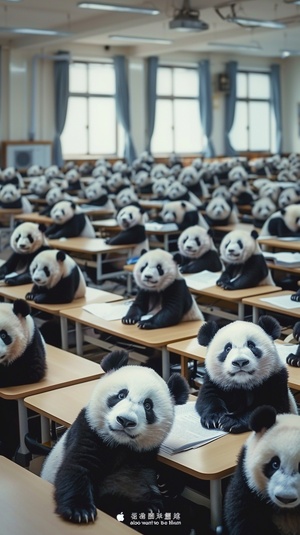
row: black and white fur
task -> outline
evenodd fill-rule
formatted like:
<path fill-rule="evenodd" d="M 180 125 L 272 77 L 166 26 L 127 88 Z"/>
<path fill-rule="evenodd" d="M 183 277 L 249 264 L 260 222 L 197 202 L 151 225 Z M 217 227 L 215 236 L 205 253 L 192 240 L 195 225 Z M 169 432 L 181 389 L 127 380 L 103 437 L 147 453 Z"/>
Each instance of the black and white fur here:
<path fill-rule="evenodd" d="M 49 239 L 53 239 L 77 237 L 84 237 L 95 238 L 95 231 L 87 215 L 86 215 L 78 208 L 74 202 L 66 200 L 57 203 L 51 208 L 50 216 L 54 222 L 54 223 L 47 228 L 46 235 Z"/>
<path fill-rule="evenodd" d="M 10 183 L 3 186 L 0 190 L 0 207 L 4 209 L 22 209 L 22 213 L 32 213 L 32 206 L 29 200 L 24 196 L 22 196 L 20 189 L 15 185 Z"/>
<path fill-rule="evenodd" d="M 115 213 L 115 208 L 114 204 L 110 198 L 109 198 L 107 189 L 102 185 L 100 180 L 96 180 L 86 187 L 84 191 L 84 195 L 88 202 L 88 204 L 98 206 L 105 210 L 109 210 Z"/>
<path fill-rule="evenodd" d="M 30 265 L 36 255 L 45 250 L 49 249 L 45 236 L 45 231 L 46 227 L 42 224 L 38 225 L 30 222 L 24 222 L 15 228 L 10 239 L 10 246 L 12 250 L 12 253 L 4 264 L 0 268 L 0 277 L 7 285 L 19 285 L 26 284 L 31 282 Z"/>
<path fill-rule="evenodd" d="M 261 250 L 257 241 L 258 233 L 254 230 L 250 232 L 242 230 L 233 230 L 224 236 L 220 245 L 220 256 L 225 265 L 224 269 L 216 284 L 226 290 L 235 290 L 255 287 L 259 285 L 274 285 L 274 283 Z"/>
<path fill-rule="evenodd" d="M 118 225 L 121 227 L 121 231 L 116 235 L 106 240 L 106 243 L 113 245 L 132 244 L 136 244 L 132 251 L 132 256 L 135 257 L 140 256 L 141 252 L 149 249 L 149 243 L 146 235 L 144 223 L 144 210 L 139 206 L 131 204 L 120 209 L 116 217 Z"/>
<path fill-rule="evenodd" d="M 192 165 L 183 168 L 180 172 L 178 179 L 183 185 L 187 187 L 190 192 L 194 194 L 198 198 L 208 198 L 209 194 L 208 188 L 204 181 L 200 176 L 199 172 L 194 165 Z"/>
<path fill-rule="evenodd" d="M 238 211 L 236 207 L 231 200 L 227 199 L 220 195 L 214 197 L 206 204 L 205 209 L 205 213 L 204 217 L 209 226 L 225 226 L 231 224 L 236 224 L 239 222 Z"/>
<path fill-rule="evenodd" d="M 151 329 L 162 328 L 175 325 L 182 321 L 195 320 L 204 319 L 199 309 L 187 286 L 171 253 L 160 249 L 154 249 L 143 254 L 135 265 L 133 273 L 135 281 L 138 287 L 138 292 L 133 304 L 130 307 L 126 315 L 122 318 L 122 322 L 129 325 L 137 324 L 139 328 L 146 329 Z"/>
<path fill-rule="evenodd" d="M 198 335 L 199 344 L 207 347 L 205 363 L 206 374 L 197 399 L 196 408 L 200 416 L 201 424 L 207 428 L 218 428 L 228 432 L 239 433 L 249 430 L 249 420 L 251 412 L 257 407 L 266 404 L 271 405 L 279 413 L 292 412 L 297 413 L 296 403 L 288 387 L 288 379 L 287 368 L 281 360 L 273 340 L 280 336 L 280 326 L 276 319 L 269 316 L 262 316 L 259 320 L 258 325 L 250 322 L 236 321 L 220 328 L 215 321 L 209 321 L 200 328 Z"/>
<path fill-rule="evenodd" d="M 202 204 L 199 198 L 193 193 L 189 190 L 187 186 L 178 180 L 176 180 L 169 185 L 167 189 L 165 194 L 165 198 L 170 201 L 187 201 L 195 206 L 199 208 Z"/>
<path fill-rule="evenodd" d="M 280 210 L 276 212 L 268 218 L 262 228 L 261 232 L 261 236 L 293 237 L 300 237 L 300 204 L 291 204 Z"/>
<path fill-rule="evenodd" d="M 54 447 L 46 460 L 40 476 L 54 484 L 55 492 L 56 512 L 66 520 L 76 523 L 94 522 L 97 515 L 96 506 L 114 516 L 122 510 L 126 524 L 130 522 L 132 512 L 163 511 L 164 501 L 157 484 L 156 458 L 160 446 L 170 430 L 174 419 L 174 404 L 185 404 L 188 394 L 188 388 L 184 379 L 177 374 L 173 374 L 167 384 L 153 369 L 134 365 L 125 366 L 128 357 L 125 352 L 115 351 L 105 357 L 101 364 L 106 373 L 98 382 L 87 405 L 81 411 L 72 425 Z"/>
<path fill-rule="evenodd" d="M 174 255 L 175 260 L 180 266 L 181 273 L 197 273 L 206 270 L 214 272 L 222 271 L 222 264 L 212 238 L 212 231 L 204 229 L 199 225 L 195 225 L 187 228 L 180 235 L 178 239 L 178 246 L 179 252 Z"/>
<path fill-rule="evenodd" d="M 300 345 L 298 345 L 298 346 L 295 353 L 291 353 L 287 356 L 286 361 L 288 365 L 295 367 L 300 367 Z M 300 321 L 298 321 L 294 324 L 293 331 L 293 337 L 298 343 L 300 340 Z M 296 301 L 300 301 L 300 293 L 296 292 L 298 293 L 291 295 L 291 299 Z"/>
<path fill-rule="evenodd" d="M 231 535 L 298 535 L 300 523 L 300 419 L 298 415 L 286 414 L 276 415 L 276 411 L 271 407 L 265 406 L 255 410 L 250 419 L 250 426 L 253 431 L 240 452 L 237 467 L 226 491 L 224 507 L 224 515 L 226 534 Z"/>
<path fill-rule="evenodd" d="M 277 208 L 276 205 L 271 198 L 267 197 L 260 197 L 255 202 L 253 206 L 251 211 L 253 218 L 253 223 L 256 228 L 262 228 L 265 222 L 272 214 L 276 212 Z"/>
<path fill-rule="evenodd" d="M 78 298 L 84 297 L 86 290 L 86 285 L 84 277 L 80 269 L 74 260 L 63 252 L 55 249 L 49 249 L 38 254 L 34 259 L 30 266 L 30 272 L 33 285 L 31 292 L 26 294 L 26 299 L 38 303 L 47 303 L 51 304 L 68 303 Z"/>
<path fill-rule="evenodd" d="M 204 228 L 209 228 L 207 223 L 202 215 L 193 204 L 187 201 L 171 201 L 165 203 L 160 214 L 161 218 L 164 223 L 175 223 L 180 231 L 190 226 L 199 224 Z"/>

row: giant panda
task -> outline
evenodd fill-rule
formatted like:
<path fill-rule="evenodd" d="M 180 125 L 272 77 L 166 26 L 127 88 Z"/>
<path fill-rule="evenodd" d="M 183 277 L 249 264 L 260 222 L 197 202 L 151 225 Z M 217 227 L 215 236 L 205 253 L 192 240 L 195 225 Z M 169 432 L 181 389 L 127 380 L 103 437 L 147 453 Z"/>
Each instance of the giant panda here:
<path fill-rule="evenodd" d="M 69 303 L 78 298 L 84 297 L 86 290 L 86 285 L 84 277 L 80 269 L 74 260 L 68 255 L 61 251 L 54 249 L 50 249 L 40 253 L 35 257 L 30 266 L 30 272 L 33 285 L 31 291 L 26 294 L 25 298 L 36 303 L 47 303 L 52 304 Z"/>
<path fill-rule="evenodd" d="M 180 235 L 178 239 L 178 246 L 179 252 L 174 255 L 174 258 L 179 265 L 181 273 L 197 273 L 206 270 L 214 272 L 222 271 L 222 264 L 212 238 L 212 231 L 204 229 L 199 225 L 195 225 L 187 228 Z"/>
<path fill-rule="evenodd" d="M 32 194 L 33 193 L 39 197 L 39 198 L 44 199 L 46 196 L 49 190 L 56 185 L 51 176 L 42 175 L 31 179 L 31 181 L 29 186 L 29 190 Z"/>
<path fill-rule="evenodd" d="M 67 191 L 80 191 L 82 186 L 81 181 L 81 175 L 79 171 L 75 168 L 68 170 L 65 176 L 66 181 L 67 179 L 67 187 L 64 189 Z"/>
<path fill-rule="evenodd" d="M 139 194 L 147 194 L 152 192 L 153 180 L 154 180 L 150 174 L 149 171 L 138 171 L 135 176 L 134 180 L 136 188 Z"/>
<path fill-rule="evenodd" d="M 236 207 L 231 200 L 223 198 L 221 195 L 213 197 L 205 206 L 204 204 L 205 212 L 204 217 L 209 226 L 226 226 L 230 224 L 236 224 L 239 222 L 238 211 Z"/>
<path fill-rule="evenodd" d="M 0 183 L 1 185 L 12 184 L 16 186 L 18 188 L 24 188 L 24 182 L 22 177 L 19 171 L 18 171 L 13 167 L 6 167 L 0 174 L 0 179 L 1 177 Z"/>
<path fill-rule="evenodd" d="M 149 243 L 146 235 L 144 223 L 144 211 L 139 205 L 130 204 L 120 209 L 116 217 L 117 223 L 121 228 L 120 232 L 114 236 L 105 241 L 110 245 L 115 245 L 134 244 L 135 246 L 132 252 L 132 256 L 136 257 L 140 256 L 141 252 L 149 249 Z"/>
<path fill-rule="evenodd" d="M 30 313 L 30 306 L 25 300 L 17 299 L 13 304 L 9 303 L 0 303 L 0 387 L 10 387 L 28 384 L 38 382 L 45 376 L 46 370 L 46 353 L 44 341 Z M 19 444 L 18 408 L 17 402 L 0 398 L 0 454 L 12 458 Z"/>
<path fill-rule="evenodd" d="M 204 318 L 188 288 L 186 282 L 180 273 L 177 265 L 171 253 L 160 249 L 153 249 L 141 255 L 134 267 L 133 275 L 138 288 L 138 292 L 134 301 L 127 313 L 122 319 L 122 323 L 130 325 L 137 324 L 139 328 L 146 329 L 151 329 L 162 328 L 175 325 L 182 321 L 197 320 Z"/>
<path fill-rule="evenodd" d="M 260 235 L 263 236 L 288 237 L 300 237 L 300 204 L 292 204 L 287 206 L 279 211 L 277 211 L 268 218 L 265 222 L 262 228 Z"/>
<path fill-rule="evenodd" d="M 21 192 L 19 188 L 13 184 L 5 184 L 0 190 L 0 207 L 4 209 L 22 209 L 22 213 L 32 213 L 32 206 L 30 202 L 26 197 L 21 195 Z"/>
<path fill-rule="evenodd" d="M 45 198 L 46 202 L 46 207 L 41 210 L 40 213 L 42 215 L 50 216 L 51 210 L 54 205 L 60 201 L 67 200 L 73 200 L 71 196 L 67 193 L 59 186 L 55 186 L 50 188 L 46 194 Z"/>
<path fill-rule="evenodd" d="M 300 345 L 298 345 L 296 350 L 295 353 L 291 353 L 286 357 L 286 361 L 288 365 L 295 367 L 300 367 Z M 298 321 L 294 324 L 293 331 L 293 338 L 299 342 L 300 338 L 300 321 Z M 300 291 L 299 294 L 298 293 L 291 295 L 291 299 L 295 301 L 300 301 Z"/>
<path fill-rule="evenodd" d="M 115 207 L 116 207 L 118 211 L 119 209 L 132 203 L 137 203 L 139 199 L 133 188 L 134 187 L 127 187 L 123 189 L 116 195 L 114 202 L 115 202 Z"/>
<path fill-rule="evenodd" d="M 199 224 L 204 228 L 208 228 L 208 225 L 203 216 L 198 211 L 196 207 L 191 203 L 187 201 L 170 201 L 165 203 L 160 214 L 163 223 L 174 223 L 177 225 L 178 229 L 182 231 L 190 226 Z"/>
<path fill-rule="evenodd" d="M 300 202 L 300 188 L 295 185 L 295 186 L 290 187 L 282 189 L 284 190 L 280 193 L 278 200 L 278 205 L 279 209 L 285 208 L 287 206 L 291 204 L 296 204 Z"/>
<path fill-rule="evenodd" d="M 49 239 L 53 239 L 77 237 L 81 236 L 82 237 L 95 238 L 95 231 L 88 217 L 78 208 L 74 202 L 66 200 L 57 203 L 51 208 L 50 216 L 54 222 L 54 223 L 47 228 L 46 235 Z"/>
<path fill-rule="evenodd" d="M 251 210 L 253 218 L 253 223 L 256 228 L 262 228 L 265 222 L 272 214 L 276 212 L 277 208 L 275 204 L 270 197 L 259 197 L 255 202 Z"/>
<path fill-rule="evenodd" d="M 276 415 L 276 411 L 271 406 L 264 406 L 256 409 L 252 414 L 250 420 L 251 433 L 240 453 L 236 470 L 226 490 L 223 515 L 226 535 L 298 535 L 300 523 L 300 431 L 300 417 L 292 414 L 282 414 Z"/>
<path fill-rule="evenodd" d="M 114 204 L 110 198 L 109 198 L 107 189 L 102 185 L 100 180 L 95 180 L 84 189 L 84 195 L 87 200 L 89 204 L 101 207 L 102 209 L 111 211 L 115 214 L 115 208 Z"/>
<path fill-rule="evenodd" d="M 98 507 L 115 518 L 122 511 L 124 524 L 130 524 L 132 513 L 163 512 L 169 508 L 157 484 L 157 456 L 160 446 L 170 431 L 174 418 L 174 405 L 186 403 L 188 395 L 188 384 L 179 374 L 173 374 L 167 383 L 151 368 L 135 365 L 126 366 L 128 357 L 124 351 L 113 351 L 104 358 L 101 364 L 106 373 L 98 382 L 87 405 L 83 408 L 72 425 L 58 441 L 46 459 L 41 472 L 41 477 L 54 484 L 55 512 L 69 522 L 85 524 L 96 521 Z M 172 525 L 169 532 L 183 534 L 182 525 L 178 531 Z M 144 533 L 149 533 L 146 525 L 135 526 Z M 150 528 L 150 533 L 157 533 L 157 526 Z M 163 532 L 169 533 L 168 527 L 163 526 Z"/>
<path fill-rule="evenodd" d="M 277 320 L 270 316 L 261 316 L 257 325 L 253 323 L 239 320 L 220 328 L 216 321 L 209 321 L 201 327 L 198 333 L 198 341 L 200 345 L 207 346 L 205 365 L 206 374 L 196 402 L 196 409 L 199 413 L 202 426 L 208 428 L 216 428 L 233 433 L 240 433 L 249 430 L 249 418 L 251 413 L 255 408 L 264 404 L 269 404 L 279 413 L 293 412 L 297 414 L 297 407 L 294 399 L 288 387 L 288 375 L 286 366 L 282 361 L 273 341 L 280 336 L 281 329 Z"/>
<path fill-rule="evenodd" d="M 187 187 L 190 192 L 194 194 L 198 198 L 205 198 L 209 196 L 208 188 L 204 181 L 200 177 L 199 173 L 193 164 L 183 168 L 180 173 L 178 179 L 183 185 Z"/>
<path fill-rule="evenodd" d="M 30 265 L 36 255 L 45 250 L 49 249 L 45 236 L 45 231 L 46 227 L 42 224 L 39 225 L 31 222 L 24 222 L 15 228 L 10 238 L 10 246 L 12 250 L 12 253 L 4 264 L 0 268 L 0 279 L 4 279 L 4 282 L 9 285 L 19 285 L 26 284 L 31 282 Z"/>
<path fill-rule="evenodd" d="M 202 203 L 198 197 L 188 189 L 188 187 L 178 180 L 176 180 L 170 184 L 167 189 L 165 194 L 165 198 L 170 201 L 187 201 L 192 204 L 196 207 L 201 207 Z"/>
<path fill-rule="evenodd" d="M 162 177 L 155 179 L 152 185 L 152 191 L 153 195 L 152 199 L 157 200 L 163 200 L 166 198 L 166 194 L 167 190 L 171 183 L 169 179 L 165 177 Z"/>
<path fill-rule="evenodd" d="M 216 284 L 226 290 L 235 290 L 255 287 L 259 285 L 274 285 L 274 282 L 269 271 L 264 257 L 257 241 L 258 233 L 254 230 L 250 232 L 243 230 L 233 230 L 225 235 L 222 240 L 220 246 L 220 256 L 225 265 L 222 273 Z"/>
<path fill-rule="evenodd" d="M 108 179 L 106 182 L 107 187 L 110 193 L 117 195 L 121 190 L 125 188 L 130 187 L 131 184 L 129 179 L 125 176 L 123 176 L 121 172 L 114 172 Z"/>
<path fill-rule="evenodd" d="M 235 180 L 229 189 L 230 193 L 231 193 L 233 202 L 239 206 L 248 205 L 252 205 L 255 200 L 256 200 L 256 196 L 251 189 L 247 180 Z"/>

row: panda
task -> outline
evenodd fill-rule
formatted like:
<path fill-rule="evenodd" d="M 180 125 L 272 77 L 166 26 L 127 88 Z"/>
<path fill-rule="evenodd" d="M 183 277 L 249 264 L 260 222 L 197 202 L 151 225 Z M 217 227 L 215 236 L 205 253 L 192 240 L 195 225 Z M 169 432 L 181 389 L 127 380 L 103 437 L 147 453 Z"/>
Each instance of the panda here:
<path fill-rule="evenodd" d="M 195 167 L 195 166 L 191 165 L 183 168 L 180 173 L 178 179 L 183 185 L 187 187 L 190 192 L 194 194 L 197 198 L 202 197 L 200 198 L 205 198 L 209 196 L 208 188 L 204 181 L 200 178 L 199 173 Z"/>
<path fill-rule="evenodd" d="M 65 180 L 66 178 L 68 186 L 64 189 L 67 191 L 75 191 L 79 190 L 80 191 L 82 187 L 81 180 L 81 175 L 78 169 L 73 168 L 68 171 L 65 175 Z"/>
<path fill-rule="evenodd" d="M 0 173 L 1 179 L 0 183 L 1 185 L 12 184 L 14 185 L 18 188 L 24 188 L 24 182 L 22 177 L 20 173 L 13 167 L 7 167 Z"/>
<path fill-rule="evenodd" d="M 141 255 L 134 267 L 133 275 L 138 288 L 138 293 L 133 303 L 130 307 L 126 315 L 122 318 L 122 323 L 130 325 L 137 324 L 139 328 L 146 329 L 151 329 L 162 328 L 175 325 L 182 321 L 197 320 L 204 319 L 180 272 L 178 266 L 171 253 L 160 249 L 153 249 Z"/>
<path fill-rule="evenodd" d="M 120 209 L 116 217 L 117 223 L 121 228 L 120 232 L 114 236 L 106 240 L 106 244 L 112 245 L 135 244 L 132 254 L 133 257 L 139 257 L 143 249 L 149 250 L 149 244 L 144 225 L 144 211 L 139 205 L 130 204 Z"/>
<path fill-rule="evenodd" d="M 69 303 L 78 298 L 84 297 L 86 290 L 86 285 L 84 277 L 80 269 L 74 260 L 68 255 L 61 251 L 54 249 L 49 249 L 38 254 L 33 260 L 30 266 L 30 272 L 33 285 L 31 291 L 26 294 L 25 299 L 37 303 L 43 303 L 54 304 Z"/>
<path fill-rule="evenodd" d="M 168 509 L 163 495 L 159 489 L 157 481 L 158 469 L 157 456 L 160 446 L 170 431 L 174 418 L 174 405 L 184 404 L 188 397 L 188 384 L 179 374 L 173 374 L 167 384 L 152 368 L 135 365 L 126 365 L 128 357 L 124 351 L 114 351 L 105 357 L 101 363 L 103 369 L 108 371 L 98 382 L 87 405 L 83 408 L 71 426 L 58 441 L 44 462 L 41 473 L 41 478 L 54 484 L 55 512 L 69 522 L 87 524 L 96 520 L 98 508 L 114 517 L 122 511 L 124 524 L 130 524 L 132 513 L 163 512 Z M 147 526 L 134 526 L 143 533 L 149 533 Z M 182 533 L 182 525 L 177 532 L 173 525 L 169 533 Z M 157 526 L 150 528 L 150 533 L 157 533 Z"/>
<path fill-rule="evenodd" d="M 296 173 L 291 169 L 283 169 L 278 173 L 277 178 L 278 181 L 287 182 L 297 182 L 298 178 Z"/>
<path fill-rule="evenodd" d="M 44 171 L 44 168 L 36 163 L 28 168 L 26 173 L 27 175 L 27 177 L 35 177 L 43 175 Z"/>
<path fill-rule="evenodd" d="M 23 213 L 32 213 L 32 206 L 30 202 L 26 197 L 21 195 L 21 192 L 19 188 L 13 184 L 5 184 L 0 190 L 0 207 L 4 209 L 22 209 Z"/>
<path fill-rule="evenodd" d="M 291 353 L 287 356 L 286 361 L 288 365 L 295 367 L 300 367 L 300 346 L 299 344 L 295 353 Z M 296 322 L 293 328 L 293 336 L 299 343 L 300 337 L 300 321 Z M 291 295 L 291 299 L 295 301 L 300 301 L 300 294 L 299 289 L 296 294 Z"/>
<path fill-rule="evenodd" d="M 135 176 L 135 184 L 137 191 L 141 194 L 147 194 L 152 192 L 153 180 L 154 180 L 152 176 L 150 175 L 149 171 L 138 171 Z"/>
<path fill-rule="evenodd" d="M 205 212 L 204 217 L 209 226 L 226 226 L 230 224 L 236 224 L 239 222 L 238 211 L 236 207 L 232 201 L 221 196 L 215 196 L 204 206 Z"/>
<path fill-rule="evenodd" d="M 258 193 L 259 197 L 269 197 L 273 202 L 277 204 L 278 203 L 278 199 L 282 191 L 281 187 L 278 183 L 268 180 L 264 182 L 262 180 L 260 186 L 258 186 Z M 257 183 L 257 181 L 254 182 Z"/>
<path fill-rule="evenodd" d="M 300 460 L 300 417 L 292 414 L 277 414 L 273 407 L 266 405 L 255 410 L 252 414 L 250 420 L 251 433 L 240 453 L 236 470 L 227 488 L 224 504 L 224 512 L 225 532 L 232 535 L 298 535 L 300 523 L 300 476 L 299 472 Z"/>
<path fill-rule="evenodd" d="M 54 222 L 54 223 L 47 228 L 46 235 L 49 239 L 55 239 L 77 237 L 84 237 L 95 238 L 95 231 L 88 217 L 78 208 L 74 202 L 65 200 L 57 203 L 51 208 L 50 216 Z"/>
<path fill-rule="evenodd" d="M 228 173 L 228 178 L 229 182 L 233 182 L 237 180 L 248 179 L 248 173 L 245 168 L 241 165 L 235 165 Z"/>
<path fill-rule="evenodd" d="M 226 290 L 235 290 L 240 289 L 253 288 L 259 285 L 274 285 L 274 282 L 269 271 L 264 257 L 257 241 L 258 233 L 254 230 L 250 232 L 242 230 L 233 230 L 225 235 L 220 244 L 220 256 L 226 266 L 220 277 L 216 282 L 216 284 Z"/>
<path fill-rule="evenodd" d="M 39 198 L 43 199 L 47 196 L 46 195 L 51 188 L 55 186 L 55 184 L 51 176 L 42 175 L 31 179 L 31 181 L 29 187 L 30 192 L 33 193 L 39 197 Z"/>
<path fill-rule="evenodd" d="M 153 195 L 152 199 L 155 200 L 163 200 L 166 198 L 166 194 L 167 190 L 170 185 L 170 181 L 169 179 L 165 177 L 160 177 L 162 178 L 155 179 L 152 185 L 152 191 Z"/>
<path fill-rule="evenodd" d="M 295 186 L 292 187 L 284 188 L 282 192 L 280 194 L 278 198 L 278 205 L 279 209 L 285 208 L 287 206 L 291 204 L 295 204 L 300 203 L 300 188 Z"/>
<path fill-rule="evenodd" d="M 204 228 L 208 228 L 208 225 L 203 216 L 198 211 L 196 207 L 191 203 L 187 201 L 170 201 L 165 203 L 160 214 L 163 223 L 174 223 L 177 225 L 178 229 L 182 231 L 190 226 L 199 224 Z"/>
<path fill-rule="evenodd" d="M 197 273 L 206 270 L 214 272 L 222 271 L 222 264 L 212 239 L 212 231 L 204 229 L 199 225 L 195 225 L 187 228 L 180 235 L 178 239 L 178 245 L 179 253 L 174 254 L 174 259 L 180 266 L 180 273 Z"/>
<path fill-rule="evenodd" d="M 115 206 L 118 210 L 132 203 L 137 203 L 139 199 L 133 188 L 134 187 L 127 187 L 123 189 L 116 195 L 114 202 L 115 202 Z"/>
<path fill-rule="evenodd" d="M 292 237 L 300 237 L 300 204 L 292 204 L 287 206 L 279 211 L 277 211 L 268 218 L 265 222 L 262 228 L 261 232 L 261 236 Z"/>
<path fill-rule="evenodd" d="M 240 206 L 247 205 L 252 205 L 255 200 L 256 200 L 256 196 L 251 189 L 247 180 L 235 180 L 229 189 L 230 193 L 231 193 L 233 202 Z"/>
<path fill-rule="evenodd" d="M 277 211 L 276 205 L 271 198 L 267 197 L 262 197 L 256 200 L 251 210 L 252 215 L 253 219 L 253 223 L 256 228 L 262 228 L 265 222 L 271 215 Z"/>
<path fill-rule="evenodd" d="M 109 198 L 107 189 L 102 185 L 100 181 L 96 180 L 89 185 L 85 188 L 84 193 L 85 198 L 88 200 L 88 204 L 98 206 L 105 210 L 109 210 L 115 213 L 115 207 L 111 199 Z"/>
<path fill-rule="evenodd" d="M 158 163 L 160 164 L 155 164 L 152 168 L 150 173 L 152 178 L 156 180 L 156 179 L 164 177 L 166 178 L 168 177 L 170 173 L 170 169 L 164 164 L 162 163 Z"/>
<path fill-rule="evenodd" d="M 56 178 L 63 178 L 63 174 L 57 165 L 51 165 L 45 169 L 45 174 L 47 177 Z"/>
<path fill-rule="evenodd" d="M 47 204 L 45 208 L 39 212 L 42 215 L 50 216 L 51 210 L 54 205 L 60 201 L 67 200 L 73 201 L 72 196 L 67 193 L 59 186 L 55 186 L 50 188 L 46 194 L 45 199 Z"/>
<path fill-rule="evenodd" d="M 32 261 L 36 255 L 45 250 L 49 249 L 45 236 L 46 227 L 42 224 L 39 225 L 31 222 L 24 222 L 15 228 L 10 238 L 10 246 L 12 250 L 12 253 L 4 264 L 0 268 L 0 279 L 4 279 L 4 282 L 9 285 L 19 285 L 31 283 L 31 277 L 29 268 Z"/>
<path fill-rule="evenodd" d="M 125 188 L 130 187 L 131 184 L 129 179 L 127 177 L 123 176 L 121 172 L 114 172 L 108 179 L 106 182 L 107 187 L 110 193 L 117 195 L 121 190 Z"/>
<path fill-rule="evenodd" d="M 226 185 L 221 185 L 214 189 L 214 190 L 212 193 L 212 198 L 214 198 L 220 196 L 226 199 L 227 201 L 231 199 L 231 194 L 229 191 L 229 190 Z"/>
<path fill-rule="evenodd" d="M 257 407 L 266 404 L 271 405 L 278 413 L 297 412 L 297 407 L 293 396 L 288 387 L 288 375 L 286 365 L 282 361 L 273 341 L 280 336 L 281 329 L 278 321 L 272 317 L 266 315 L 260 317 L 257 325 L 251 322 L 236 320 L 219 329 L 217 321 L 209 321 L 200 327 L 197 338 L 200 345 L 207 346 L 205 365 L 206 374 L 196 402 L 196 409 L 199 414 L 202 426 L 209 429 L 218 428 L 224 431 L 234 433 L 241 433 L 249 430 L 249 420 L 251 412 Z"/>
<path fill-rule="evenodd" d="M 16 299 L 13 304 L 9 303 L 0 303 L 0 387 L 11 387 L 39 382 L 45 375 L 47 367 L 46 362 L 46 353 L 44 341 L 30 313 L 31 312 L 29 304 L 24 299 Z M 18 409 L 17 402 L 0 398 L 0 454 L 12 459 L 19 444 Z"/>
<path fill-rule="evenodd" d="M 170 201 L 176 201 L 178 200 L 187 201 L 193 204 L 194 206 L 199 207 L 203 204 L 198 197 L 188 189 L 189 188 L 178 180 L 177 180 L 170 184 L 166 191 L 165 198 Z"/>

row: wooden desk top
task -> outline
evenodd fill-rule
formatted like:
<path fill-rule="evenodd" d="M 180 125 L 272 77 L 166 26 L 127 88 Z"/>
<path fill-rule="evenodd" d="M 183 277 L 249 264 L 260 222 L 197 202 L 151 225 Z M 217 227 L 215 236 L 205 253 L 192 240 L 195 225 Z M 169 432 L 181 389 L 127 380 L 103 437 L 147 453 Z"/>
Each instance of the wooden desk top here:
<path fill-rule="evenodd" d="M 260 295 L 266 294 L 272 292 L 278 292 L 282 289 L 276 286 L 268 285 L 256 286 L 258 287 L 238 290 L 226 290 L 216 285 L 210 287 L 199 290 L 191 288 L 190 287 L 190 291 L 195 295 L 203 295 L 208 296 L 214 299 L 236 302 L 240 301 L 249 296 Z"/>
<path fill-rule="evenodd" d="M 229 224 L 225 226 L 213 226 L 213 230 L 216 230 L 221 232 L 228 233 L 234 230 L 245 230 L 251 232 L 252 230 L 256 230 L 253 224 L 243 223 L 237 223 L 235 224 Z"/>
<path fill-rule="evenodd" d="M 99 378 L 103 372 L 102 368 L 96 363 L 50 345 L 46 343 L 46 349 L 47 371 L 45 376 L 40 382 L 24 385 L 0 388 L 0 397 L 7 399 L 22 399 L 26 396 L 48 391 L 75 384 L 93 380 Z"/>
<path fill-rule="evenodd" d="M 60 312 L 60 315 L 73 321 L 125 339 L 142 344 L 147 347 L 154 347 L 158 348 L 166 346 L 170 342 L 189 338 L 197 334 L 200 327 L 204 322 L 200 320 L 182 322 L 173 326 L 165 328 L 160 328 L 151 330 L 141 329 L 134 325 L 128 325 L 122 324 L 121 320 L 114 320 L 110 321 L 96 316 L 80 308 L 70 308 L 69 310 L 65 309 Z"/>
<path fill-rule="evenodd" d="M 160 454 L 158 459 L 162 462 L 200 479 L 209 480 L 222 478 L 232 473 L 236 465 L 238 454 L 248 434 L 247 432 L 239 435 L 227 435 L 199 448 L 194 449 L 174 455 Z M 29 397 L 25 399 L 25 406 L 39 413 L 46 417 L 53 419 L 62 425 L 69 427 L 72 423 L 83 406 L 87 403 L 96 384 L 95 381 L 87 383 L 64 388 L 59 390 Z"/>
<path fill-rule="evenodd" d="M 16 214 L 16 218 L 18 214 L 22 214 L 23 211 L 22 208 L 0 208 L 0 216 L 3 215 L 12 215 Z M 26 215 L 28 214 L 23 214 Z"/>
<path fill-rule="evenodd" d="M 43 223 L 44 224 L 49 225 L 53 224 L 53 220 L 50 217 L 42 215 L 37 212 L 34 212 L 30 213 L 22 213 L 16 216 L 15 220 L 19 221 L 18 220 L 35 223 L 39 224 Z"/>
<path fill-rule="evenodd" d="M 295 238 L 290 240 L 282 238 L 282 239 L 274 237 L 275 238 L 267 238 L 259 237 L 258 240 L 260 245 L 265 245 L 270 247 L 270 248 L 286 250 L 299 252 L 300 250 L 300 238 Z"/>
<path fill-rule="evenodd" d="M 64 309 L 69 309 L 73 307 L 80 307 L 92 303 L 100 303 L 118 301 L 123 299 L 123 297 L 114 293 L 88 287 L 86 287 L 86 293 L 85 297 L 74 299 L 72 303 L 58 304 L 41 304 L 31 301 L 27 301 L 31 308 L 37 309 L 51 314 L 57 314 Z M 25 284 L 27 285 L 13 286 L 0 286 L 0 296 L 13 301 L 17 299 L 25 299 L 26 294 L 31 291 L 33 284 Z"/>
<path fill-rule="evenodd" d="M 51 535 L 55 534 L 64 535 L 104 535 L 137 535 L 135 531 L 99 510 L 96 522 L 88 525 L 75 525 L 71 522 L 67 522 L 54 513 L 53 486 L 48 482 L 13 462 L 1 456 L 0 461 L 1 482 L 0 491 L 0 503 L 1 533 L 9 535 Z"/>
<path fill-rule="evenodd" d="M 99 254 L 112 252 L 129 249 L 135 247 L 135 244 L 115 245 L 110 245 L 106 244 L 104 239 L 100 238 L 95 238 L 77 237 L 75 238 L 69 238 L 65 240 L 55 239 L 57 240 L 49 240 L 49 245 L 54 248 L 65 250 L 67 252 L 87 253 L 92 254 Z"/>
<path fill-rule="evenodd" d="M 278 305 L 269 303 L 261 300 L 261 296 L 250 296 L 243 299 L 242 303 L 249 305 L 253 307 L 262 308 L 266 310 L 279 312 L 282 314 L 284 314 L 298 318 L 300 317 L 300 302 L 299 307 L 290 309 L 279 307 Z M 277 292 L 276 297 L 278 297 L 287 295 L 291 295 L 296 292 L 288 291 L 282 291 L 278 293 Z M 274 297 L 274 294 L 267 294 L 263 296 L 265 298 Z"/>
<path fill-rule="evenodd" d="M 110 218 L 108 219 L 98 220 L 94 220 L 93 219 L 92 224 L 95 228 L 106 229 L 111 229 L 117 231 L 121 231 L 121 228 L 117 223 L 115 218 Z"/>

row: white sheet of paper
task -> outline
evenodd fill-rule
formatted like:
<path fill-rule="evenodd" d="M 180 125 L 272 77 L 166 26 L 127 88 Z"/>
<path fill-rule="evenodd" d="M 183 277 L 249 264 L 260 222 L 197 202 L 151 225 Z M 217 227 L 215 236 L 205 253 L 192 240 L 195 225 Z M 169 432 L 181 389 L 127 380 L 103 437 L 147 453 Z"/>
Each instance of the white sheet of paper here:
<path fill-rule="evenodd" d="M 104 319 L 109 321 L 121 319 L 124 315 L 125 316 L 129 308 L 133 301 L 127 301 L 123 303 L 98 303 L 90 304 L 83 306 L 83 309 L 92 314 L 96 316 Z"/>
<path fill-rule="evenodd" d="M 203 271 L 195 274 L 185 276 L 186 283 L 189 288 L 199 290 L 210 287 L 215 285 L 220 276 L 220 272 L 217 273 L 206 270 Z"/>
<path fill-rule="evenodd" d="M 266 302 L 274 306 L 275 306 L 286 309 L 293 309 L 300 308 L 300 302 L 298 302 L 291 300 L 290 295 L 284 295 L 286 296 L 281 296 L 265 298 L 261 298 L 260 301 Z"/>

